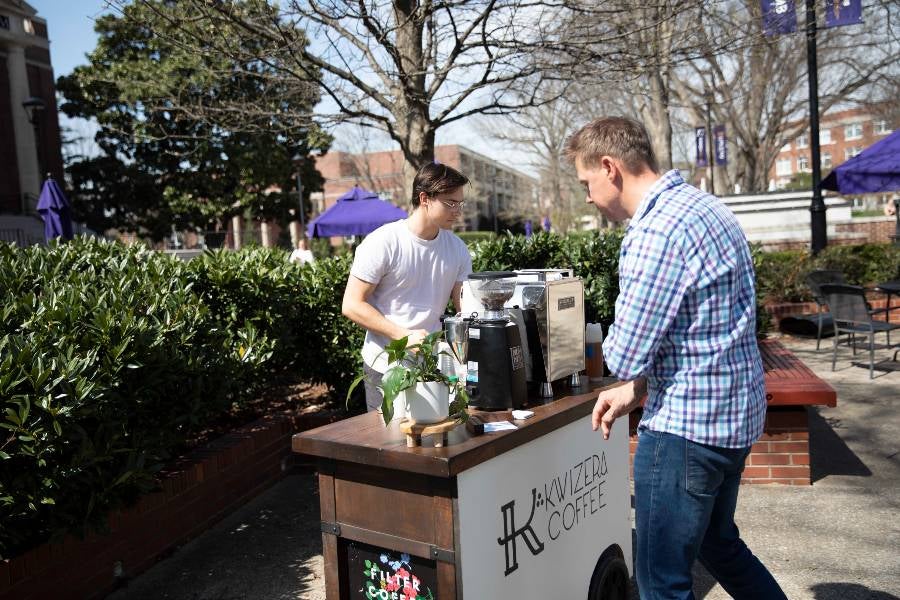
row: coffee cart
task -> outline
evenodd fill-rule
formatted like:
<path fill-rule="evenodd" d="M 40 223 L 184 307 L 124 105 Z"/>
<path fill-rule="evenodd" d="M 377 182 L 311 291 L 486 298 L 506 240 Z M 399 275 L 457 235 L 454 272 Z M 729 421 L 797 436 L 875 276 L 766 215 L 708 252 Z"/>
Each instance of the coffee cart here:
<path fill-rule="evenodd" d="M 626 599 L 631 562 L 628 420 L 618 418 L 607 441 L 590 427 L 590 413 L 600 388 L 580 387 L 559 392 L 552 398 L 529 398 L 528 408 L 536 414 L 527 420 L 513 421 L 510 410 L 487 413 L 489 421 L 509 420 L 517 429 L 472 436 L 462 425 L 450 432 L 447 444 L 436 448 L 433 440 L 425 436 L 421 446 L 408 447 L 406 437 L 395 421 L 386 427 L 379 413 L 364 414 L 293 436 L 293 451 L 317 457 L 327 599 L 462 599 L 473 600 L 557 598 L 602 600 Z"/>

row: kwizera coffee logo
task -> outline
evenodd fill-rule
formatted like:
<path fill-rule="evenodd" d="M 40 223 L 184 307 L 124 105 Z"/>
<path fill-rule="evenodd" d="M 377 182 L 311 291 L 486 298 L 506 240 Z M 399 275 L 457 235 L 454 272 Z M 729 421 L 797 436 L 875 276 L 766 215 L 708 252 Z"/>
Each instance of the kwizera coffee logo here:
<path fill-rule="evenodd" d="M 536 556 L 543 552 L 547 544 L 553 544 L 570 532 L 592 519 L 597 519 L 597 513 L 606 506 L 603 489 L 607 472 L 605 453 L 590 456 L 532 488 L 530 501 L 531 505 L 529 517 L 523 525 L 519 528 L 516 513 L 516 498 L 500 506 L 504 535 L 497 540 L 505 553 L 505 576 L 509 575 L 518 569 L 518 541 L 523 542 L 532 555 Z"/>

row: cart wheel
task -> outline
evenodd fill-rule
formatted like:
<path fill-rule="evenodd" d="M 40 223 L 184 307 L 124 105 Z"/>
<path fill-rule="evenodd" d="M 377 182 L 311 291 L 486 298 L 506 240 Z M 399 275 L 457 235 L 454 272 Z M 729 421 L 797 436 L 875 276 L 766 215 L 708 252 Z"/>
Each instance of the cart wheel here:
<path fill-rule="evenodd" d="M 617 546 L 611 546 L 600 557 L 593 573 L 589 587 L 588 600 L 629 600 L 630 589 L 630 579 L 627 566 Z"/>

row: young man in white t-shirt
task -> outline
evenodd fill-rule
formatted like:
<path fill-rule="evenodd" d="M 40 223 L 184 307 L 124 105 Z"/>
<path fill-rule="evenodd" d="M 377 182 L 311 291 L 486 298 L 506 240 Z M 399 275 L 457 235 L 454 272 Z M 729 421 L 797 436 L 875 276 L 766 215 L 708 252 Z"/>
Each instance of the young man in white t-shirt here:
<path fill-rule="evenodd" d="M 342 313 L 367 330 L 362 352 L 366 377 L 365 385 L 367 410 L 379 410 L 382 400 L 381 392 L 377 387 L 387 367 L 387 360 L 382 351 L 390 341 L 408 336 L 410 345 L 418 343 L 428 334 L 441 329 L 440 319 L 450 298 L 459 312 L 461 285 L 471 271 L 471 258 L 464 242 L 450 231 L 463 209 L 463 187 L 469 182 L 466 177 L 451 167 L 439 164 L 428 164 L 420 169 L 413 182 L 412 212 L 406 219 L 382 226 L 367 236 L 357 248 L 343 299 Z"/>

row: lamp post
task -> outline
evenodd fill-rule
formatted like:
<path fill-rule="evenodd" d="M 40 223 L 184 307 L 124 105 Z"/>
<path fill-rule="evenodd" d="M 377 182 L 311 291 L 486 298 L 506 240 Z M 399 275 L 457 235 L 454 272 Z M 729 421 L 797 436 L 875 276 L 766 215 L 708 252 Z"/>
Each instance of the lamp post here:
<path fill-rule="evenodd" d="M 301 171 L 305 157 L 299 150 L 292 158 L 296 169 L 295 173 L 298 198 L 298 213 L 300 225 L 300 231 L 298 235 L 298 239 L 302 238 L 305 227 L 305 220 Z"/>
<path fill-rule="evenodd" d="M 33 126 L 38 173 L 38 182 L 39 186 L 42 184 L 44 175 L 43 171 L 42 148 L 40 141 L 40 117 L 46 106 L 45 101 L 39 97 L 31 96 L 22 102 L 22 107 L 26 112 L 29 123 Z M 25 206 L 23 206 L 23 213 L 28 212 Z"/>
<path fill-rule="evenodd" d="M 309 151 L 308 146 L 308 136 L 309 130 L 305 127 L 301 127 L 297 130 L 298 140 L 298 145 L 292 159 L 295 166 L 295 175 L 297 188 L 300 231 L 298 233 L 297 240 L 303 239 L 305 228 L 305 214 L 303 197 L 302 168 Z"/>
<path fill-rule="evenodd" d="M 826 206 L 823 199 L 821 187 L 818 90 L 816 43 L 817 30 L 815 4 L 815 0 L 806 0 L 806 26 L 810 124 L 810 141 L 812 176 L 812 197 L 810 209 L 811 217 L 811 253 L 816 255 L 827 246 L 827 237 Z"/>
<path fill-rule="evenodd" d="M 496 165 L 493 166 L 492 187 L 492 206 L 493 230 L 496 235 L 498 232 L 498 212 L 499 204 L 497 196 L 497 181 L 498 169 Z"/>

